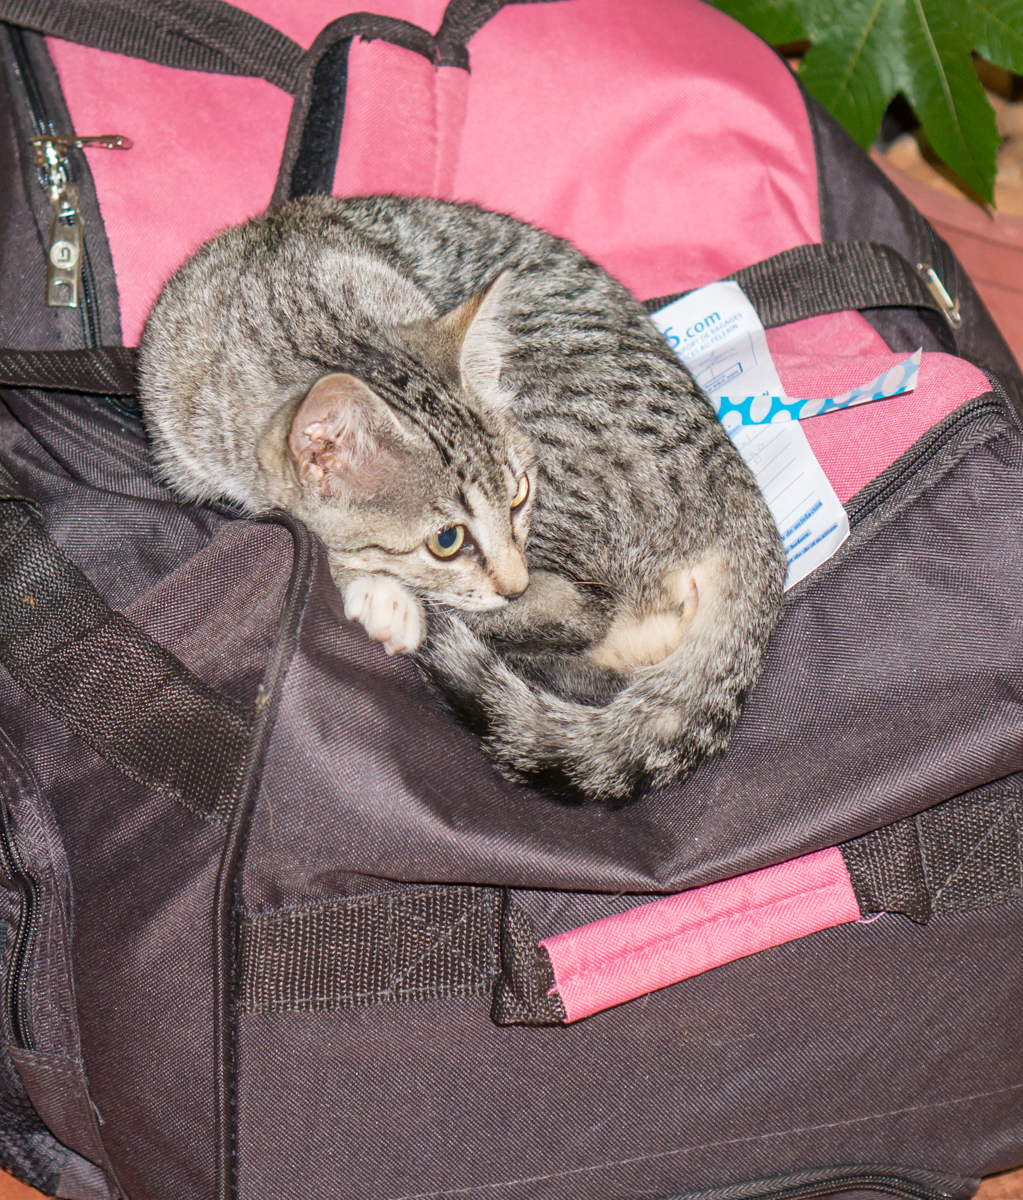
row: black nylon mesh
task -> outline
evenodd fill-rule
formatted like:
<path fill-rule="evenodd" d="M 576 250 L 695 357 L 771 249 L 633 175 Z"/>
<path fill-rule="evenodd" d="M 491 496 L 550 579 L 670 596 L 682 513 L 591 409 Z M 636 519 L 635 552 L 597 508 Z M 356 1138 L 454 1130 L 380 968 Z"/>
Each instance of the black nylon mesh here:
<path fill-rule="evenodd" d="M 38 526 L 21 505 L 0 503 L 0 659 L 18 683 L 107 759 L 131 777 L 164 789 L 196 812 L 222 820 L 233 798 L 249 734 L 251 713 L 201 684 L 174 658 L 108 605 Z"/>

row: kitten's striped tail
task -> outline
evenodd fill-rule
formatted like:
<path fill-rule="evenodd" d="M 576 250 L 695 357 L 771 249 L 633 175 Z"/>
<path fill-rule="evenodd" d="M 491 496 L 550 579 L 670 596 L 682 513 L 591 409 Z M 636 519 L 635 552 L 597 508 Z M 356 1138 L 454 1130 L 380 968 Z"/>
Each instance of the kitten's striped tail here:
<path fill-rule="evenodd" d="M 661 662 L 635 673 L 627 686 L 602 707 L 570 702 L 525 682 L 454 613 L 431 614 L 429 643 L 417 656 L 458 713 L 481 737 L 489 755 L 508 778 L 572 798 L 624 804 L 646 791 L 685 778 L 705 756 L 723 750 L 746 695 L 759 673 L 761 657 L 780 608 L 781 580 L 777 574 L 758 589 L 725 586 L 726 594 L 708 598 L 677 649 Z"/>

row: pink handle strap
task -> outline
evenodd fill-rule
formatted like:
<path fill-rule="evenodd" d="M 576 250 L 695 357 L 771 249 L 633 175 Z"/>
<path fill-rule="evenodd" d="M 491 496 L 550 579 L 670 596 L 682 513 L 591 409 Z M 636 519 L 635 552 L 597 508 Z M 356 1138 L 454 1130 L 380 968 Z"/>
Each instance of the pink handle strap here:
<path fill-rule="evenodd" d="M 674 895 L 548 938 L 541 943 L 550 957 L 557 992 L 569 1023 L 729 962 L 839 924 L 858 920 L 861 914 L 841 852 L 833 847 L 748 874 Z"/>

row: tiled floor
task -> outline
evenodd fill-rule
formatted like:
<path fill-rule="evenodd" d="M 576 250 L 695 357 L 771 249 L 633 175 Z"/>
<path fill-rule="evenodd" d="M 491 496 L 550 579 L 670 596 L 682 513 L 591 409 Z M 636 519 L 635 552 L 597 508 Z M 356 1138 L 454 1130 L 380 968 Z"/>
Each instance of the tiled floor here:
<path fill-rule="evenodd" d="M 974 1200 L 1023 1200 L 1023 1168 L 1011 1172 L 990 1177 L 984 1181 Z M 0 1171 L 0 1200 L 43 1200 L 42 1193 L 19 1182 L 12 1177 Z M 271 1196 L 266 1200 L 274 1200 Z"/>

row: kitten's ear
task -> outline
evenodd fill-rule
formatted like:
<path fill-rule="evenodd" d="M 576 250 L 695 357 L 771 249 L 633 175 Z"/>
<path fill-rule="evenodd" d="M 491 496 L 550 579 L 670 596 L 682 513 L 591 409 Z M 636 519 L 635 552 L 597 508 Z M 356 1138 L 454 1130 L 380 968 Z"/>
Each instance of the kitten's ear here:
<path fill-rule="evenodd" d="M 500 375 L 510 343 L 502 317 L 508 286 L 512 277 L 510 271 L 503 271 L 488 287 L 436 322 L 440 331 L 457 342 L 459 370 L 463 383 L 504 410 L 512 398 L 511 394 L 500 388 Z"/>
<path fill-rule="evenodd" d="M 394 449 L 403 432 L 390 409 L 368 385 L 350 374 L 337 373 L 322 377 L 312 388 L 295 413 L 288 437 L 288 446 L 302 479 L 330 494 L 366 494 L 378 490 L 384 476 L 399 463 Z"/>

